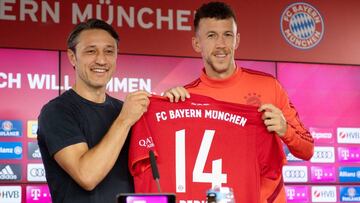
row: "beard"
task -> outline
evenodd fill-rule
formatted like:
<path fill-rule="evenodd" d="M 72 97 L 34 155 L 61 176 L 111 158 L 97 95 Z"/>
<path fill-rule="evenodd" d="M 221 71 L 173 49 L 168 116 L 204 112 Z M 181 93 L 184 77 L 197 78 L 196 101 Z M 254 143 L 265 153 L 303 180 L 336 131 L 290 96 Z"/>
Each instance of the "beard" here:
<path fill-rule="evenodd" d="M 231 70 L 231 68 L 232 63 L 233 65 L 232 60 L 228 60 L 228 61 L 226 60 L 221 63 L 214 61 L 216 60 L 211 59 L 211 57 L 206 58 L 206 64 L 208 64 L 208 65 L 214 72 L 219 73 L 223 73 L 229 71 L 230 68 Z"/>

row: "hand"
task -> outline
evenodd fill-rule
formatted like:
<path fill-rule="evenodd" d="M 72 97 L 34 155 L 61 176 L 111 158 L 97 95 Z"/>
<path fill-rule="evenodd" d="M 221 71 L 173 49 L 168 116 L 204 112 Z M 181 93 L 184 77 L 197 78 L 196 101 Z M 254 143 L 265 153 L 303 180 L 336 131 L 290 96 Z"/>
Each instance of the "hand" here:
<path fill-rule="evenodd" d="M 278 108 L 271 104 L 264 104 L 259 107 L 258 112 L 264 112 L 262 116 L 262 118 L 266 127 L 269 132 L 275 132 L 281 137 L 285 135 L 287 128 L 287 123 L 285 118 L 283 115 L 282 111 Z"/>
<path fill-rule="evenodd" d="M 131 126 L 137 121 L 138 121 L 141 116 L 146 112 L 150 101 L 148 97 L 151 97 L 151 94 L 145 91 L 137 91 L 127 95 L 124 101 L 124 103 L 121 111 L 119 115 L 120 118 L 125 121 L 128 121 Z"/>
<path fill-rule="evenodd" d="M 189 93 L 184 87 L 179 86 L 177 87 L 176 87 L 169 89 L 165 91 L 164 96 L 168 97 L 171 103 L 172 102 L 178 102 L 180 98 L 182 100 L 180 101 L 185 101 L 186 98 L 190 98 L 190 94 Z"/>

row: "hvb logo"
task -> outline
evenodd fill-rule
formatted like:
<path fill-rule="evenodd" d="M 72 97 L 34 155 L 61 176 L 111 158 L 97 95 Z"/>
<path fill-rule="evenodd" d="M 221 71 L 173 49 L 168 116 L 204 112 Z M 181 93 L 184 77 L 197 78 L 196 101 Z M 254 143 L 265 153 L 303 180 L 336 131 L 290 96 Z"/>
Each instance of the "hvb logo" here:
<path fill-rule="evenodd" d="M 360 128 L 337 128 L 337 137 L 338 143 L 356 144 L 360 144 Z"/>
<path fill-rule="evenodd" d="M 335 167 L 331 166 L 312 166 L 311 169 L 311 181 L 314 182 L 335 182 L 336 180 L 335 171 Z"/>
<path fill-rule="evenodd" d="M 0 186 L 0 202 L 5 203 L 21 203 L 21 186 Z"/>
<path fill-rule="evenodd" d="M 336 191 L 336 187 L 334 186 L 314 186 L 311 188 L 312 194 L 312 202 L 336 202 L 336 196 L 337 198 Z"/>

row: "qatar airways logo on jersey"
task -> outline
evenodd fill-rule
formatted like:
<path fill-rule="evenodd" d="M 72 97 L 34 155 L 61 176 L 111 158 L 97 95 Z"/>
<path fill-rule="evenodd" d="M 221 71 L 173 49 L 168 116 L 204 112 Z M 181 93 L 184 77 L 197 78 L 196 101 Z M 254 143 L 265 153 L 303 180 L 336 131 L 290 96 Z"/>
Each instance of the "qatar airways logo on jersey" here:
<path fill-rule="evenodd" d="M 337 128 L 337 139 L 338 143 L 355 144 L 360 144 L 360 128 Z"/>
<path fill-rule="evenodd" d="M 330 128 L 318 128 L 310 127 L 309 130 L 316 144 L 317 143 L 333 143 L 334 141 L 333 130 Z"/>
<path fill-rule="evenodd" d="M 360 148 L 358 147 L 339 147 L 338 150 L 338 158 L 340 162 L 360 162 Z"/>
<path fill-rule="evenodd" d="M 308 192 L 308 188 L 305 186 L 285 186 L 285 190 L 286 194 L 287 202 L 309 202 Z"/>
<path fill-rule="evenodd" d="M 335 167 L 331 166 L 312 166 L 311 169 L 311 181 L 314 182 L 335 182 L 336 180 L 336 175 Z"/>
<path fill-rule="evenodd" d="M 139 142 L 138 141 L 139 146 L 143 147 L 150 148 L 154 147 L 154 145 L 152 137 L 151 136 L 144 139 L 140 139 Z"/>
<path fill-rule="evenodd" d="M 311 188 L 312 198 L 312 202 L 336 202 L 337 199 L 336 188 L 335 186 L 314 186 Z"/>

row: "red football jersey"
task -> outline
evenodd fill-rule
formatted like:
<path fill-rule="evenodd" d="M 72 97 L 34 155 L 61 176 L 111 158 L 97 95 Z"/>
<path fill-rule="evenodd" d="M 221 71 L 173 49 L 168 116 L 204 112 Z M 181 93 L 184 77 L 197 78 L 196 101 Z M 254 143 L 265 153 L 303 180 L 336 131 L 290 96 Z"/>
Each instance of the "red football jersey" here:
<path fill-rule="evenodd" d="M 209 97 L 192 94 L 185 102 L 171 103 L 165 98 L 154 96 L 150 98 L 150 104 L 148 110 L 138 122 L 133 126 L 129 154 L 129 167 L 134 178 L 136 193 L 158 192 L 155 181 L 153 179 L 149 159 L 149 150 L 152 149 L 155 153 L 159 170 L 162 192 L 176 193 L 177 202 L 205 202 L 207 190 L 216 186 L 233 188 L 236 202 L 259 203 L 260 176 L 276 179 L 281 174 L 282 162 L 284 156 L 281 143 L 276 138 L 274 134 L 268 133 L 261 118 L 261 113 L 257 112 L 257 107 L 230 103 L 215 100 Z"/>

